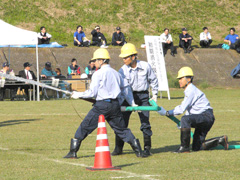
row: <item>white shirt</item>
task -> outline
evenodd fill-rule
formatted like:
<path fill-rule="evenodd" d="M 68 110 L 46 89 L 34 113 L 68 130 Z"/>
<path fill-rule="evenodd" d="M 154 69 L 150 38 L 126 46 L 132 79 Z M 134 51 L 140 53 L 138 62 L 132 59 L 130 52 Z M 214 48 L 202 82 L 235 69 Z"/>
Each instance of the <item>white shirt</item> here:
<path fill-rule="evenodd" d="M 195 86 L 192 83 L 188 85 L 184 92 L 185 96 L 183 101 L 182 101 L 181 105 L 175 107 L 173 110 L 169 111 L 169 115 L 179 115 L 183 113 L 186 110 L 185 115 L 200 114 L 207 110 L 208 109 L 212 109 L 212 106 L 211 108 L 210 103 L 203 92 L 201 91 Z"/>
<path fill-rule="evenodd" d="M 151 67 L 150 64 L 144 61 L 141 61 L 137 60 L 137 64 L 136 68 L 131 68 L 131 66 L 124 65 L 120 68 L 119 72 L 122 76 L 124 80 L 124 84 L 129 84 L 133 91 L 139 91 L 137 92 L 143 91 L 147 91 L 149 88 L 149 84 L 152 88 L 152 92 L 153 94 L 157 94 L 158 92 L 158 80 Z"/>
<path fill-rule="evenodd" d="M 211 37 L 211 36 L 209 32 L 208 31 L 206 35 L 203 31 L 201 34 L 200 32 L 200 41 L 203 40 L 207 41 L 212 38 Z M 208 36 L 208 40 L 207 38 Z"/>
<path fill-rule="evenodd" d="M 27 78 L 28 76 L 28 79 L 33 79 L 32 75 L 29 71 L 25 69 L 25 71 L 24 69 L 26 76 L 26 80 Z"/>
<path fill-rule="evenodd" d="M 88 98 L 95 97 L 97 101 L 100 100 L 109 99 L 113 99 L 125 97 L 128 103 L 131 105 L 135 102 L 134 101 L 131 89 L 130 89 L 128 84 L 124 84 L 124 82 L 121 76 L 117 71 L 112 68 L 111 68 L 109 64 L 103 66 L 93 74 L 91 81 L 90 88 L 84 92 L 83 91 L 79 97 L 84 98 Z M 122 102 L 122 100 L 120 101 L 118 102 Z"/>
<path fill-rule="evenodd" d="M 43 37 L 42 33 L 40 32 L 37 34 L 38 38 L 42 39 Z M 46 37 L 49 38 L 53 37 L 48 33 L 46 33 Z"/>
<path fill-rule="evenodd" d="M 165 35 L 167 34 L 163 33 L 160 35 L 160 41 L 166 43 L 166 41 L 168 41 L 172 42 L 173 41 L 172 38 L 171 34 Z"/>

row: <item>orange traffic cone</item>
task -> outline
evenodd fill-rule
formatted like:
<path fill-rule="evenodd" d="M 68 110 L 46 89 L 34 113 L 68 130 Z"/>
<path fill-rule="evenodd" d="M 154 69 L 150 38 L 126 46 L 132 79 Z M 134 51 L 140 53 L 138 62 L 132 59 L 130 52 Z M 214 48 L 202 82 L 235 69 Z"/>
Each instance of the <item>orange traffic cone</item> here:
<path fill-rule="evenodd" d="M 96 143 L 95 156 L 94 167 L 88 167 L 85 169 L 93 171 L 98 170 L 119 170 L 122 168 L 112 166 L 111 158 L 109 149 L 109 145 L 107 136 L 107 132 L 106 127 L 104 115 L 100 115 L 99 118 L 98 125 L 97 138 Z"/>

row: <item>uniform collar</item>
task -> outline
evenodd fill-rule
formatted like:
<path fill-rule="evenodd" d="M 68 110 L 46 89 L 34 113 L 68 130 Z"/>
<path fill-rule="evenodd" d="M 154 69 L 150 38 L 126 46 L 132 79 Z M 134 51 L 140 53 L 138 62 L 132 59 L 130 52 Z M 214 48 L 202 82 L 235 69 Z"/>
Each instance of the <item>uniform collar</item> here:
<path fill-rule="evenodd" d="M 133 69 L 143 69 L 139 60 L 137 60 L 137 63 L 136 68 L 133 68 L 130 66 L 129 65 L 127 66 L 129 71 Z"/>
<path fill-rule="evenodd" d="M 100 69 L 109 68 L 110 66 L 111 65 L 107 64 L 103 66 L 102 65 Z"/>
<path fill-rule="evenodd" d="M 191 90 L 194 86 L 191 82 L 184 91 L 185 94 L 190 91 L 191 91 Z"/>

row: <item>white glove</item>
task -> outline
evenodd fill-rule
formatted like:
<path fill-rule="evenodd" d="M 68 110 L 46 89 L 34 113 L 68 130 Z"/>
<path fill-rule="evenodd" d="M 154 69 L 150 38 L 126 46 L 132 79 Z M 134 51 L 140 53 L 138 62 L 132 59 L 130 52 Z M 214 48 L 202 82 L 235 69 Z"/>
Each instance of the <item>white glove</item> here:
<path fill-rule="evenodd" d="M 157 95 L 153 95 L 151 99 L 151 100 L 155 100 L 153 101 L 157 102 Z"/>
<path fill-rule="evenodd" d="M 134 107 L 138 107 L 138 105 L 134 103 L 130 106 Z M 140 111 L 133 111 L 136 112 L 142 112 Z"/>
<path fill-rule="evenodd" d="M 81 92 L 73 91 L 72 96 L 71 94 L 71 98 L 75 99 L 79 99 L 82 95 L 83 92 Z"/>
<path fill-rule="evenodd" d="M 166 112 L 168 112 L 161 106 L 161 108 L 160 106 L 161 110 L 157 112 L 161 115 L 164 116 L 166 116 Z"/>

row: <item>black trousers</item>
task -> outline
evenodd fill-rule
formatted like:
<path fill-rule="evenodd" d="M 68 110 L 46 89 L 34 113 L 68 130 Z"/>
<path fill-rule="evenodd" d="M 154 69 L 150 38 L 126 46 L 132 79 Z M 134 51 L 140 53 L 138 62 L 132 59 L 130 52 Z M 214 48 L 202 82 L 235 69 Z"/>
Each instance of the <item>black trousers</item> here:
<path fill-rule="evenodd" d="M 99 101 L 98 101 L 94 104 L 92 109 L 89 112 L 80 125 L 75 134 L 75 138 L 80 140 L 82 141 L 83 140 L 97 128 L 99 115 L 104 115 L 106 120 L 114 131 L 116 135 L 117 135 L 125 142 L 131 143 L 130 142 L 135 138 L 130 129 L 127 128 L 124 121 L 123 116 L 121 112 L 119 103 L 117 99 L 116 100 L 112 100 L 109 102 L 103 101 L 105 100 Z"/>
<path fill-rule="evenodd" d="M 150 116 L 149 111 L 143 111 L 138 113 L 140 119 L 141 125 L 140 129 L 143 133 L 144 135 L 148 136 L 152 136 L 152 132 L 150 123 L 149 118 Z M 142 106 L 150 106 L 149 101 L 149 93 L 147 92 L 133 92 L 134 100 L 137 105 Z M 122 113 L 123 115 L 126 126 L 127 127 L 128 127 L 130 116 L 132 112 L 133 111 L 127 111 Z M 128 101 L 123 101 L 125 102 L 121 105 L 124 106 L 131 106 L 126 102 Z"/>
<path fill-rule="evenodd" d="M 46 38 L 48 39 L 41 38 L 43 39 L 38 38 L 38 42 L 39 46 L 41 44 L 50 44 L 50 39 L 52 38 Z"/>
<path fill-rule="evenodd" d="M 187 49 L 191 47 L 192 40 L 188 40 L 186 43 L 184 40 L 180 40 L 179 47 L 184 48 L 182 49 Z"/>
<path fill-rule="evenodd" d="M 88 41 L 84 42 L 81 42 L 80 46 L 75 40 L 74 42 L 74 46 L 83 47 L 88 47 L 89 46 L 89 42 Z"/>
<path fill-rule="evenodd" d="M 174 50 L 173 42 L 169 43 L 171 44 L 166 43 L 162 43 L 164 54 L 165 55 L 166 54 L 168 49 L 170 49 L 172 54 L 173 52 L 174 54 L 175 48 Z"/>
<path fill-rule="evenodd" d="M 203 48 L 209 47 L 212 42 L 212 40 L 210 38 L 209 41 L 201 40 L 200 42 L 200 46 Z"/>
<path fill-rule="evenodd" d="M 123 46 L 125 42 L 121 42 L 120 44 L 115 43 L 117 42 L 112 42 L 112 45 L 115 46 Z"/>
<path fill-rule="evenodd" d="M 238 39 L 235 43 L 231 44 L 230 47 L 231 49 L 235 49 L 240 48 L 240 39 Z"/>
<path fill-rule="evenodd" d="M 105 45 L 107 45 L 107 41 L 104 35 L 100 36 L 100 40 L 99 38 L 93 38 L 92 41 L 92 45 L 94 45 L 101 46 L 102 44 L 102 40 L 105 41 Z"/>
<path fill-rule="evenodd" d="M 213 110 L 211 109 L 210 109 L 200 114 L 186 115 L 182 116 L 181 121 L 181 128 L 195 128 L 195 132 L 194 132 L 192 148 L 193 151 L 197 151 L 202 149 L 202 144 L 205 140 L 207 134 L 211 128 L 214 123 L 215 118 L 213 114 Z"/>

